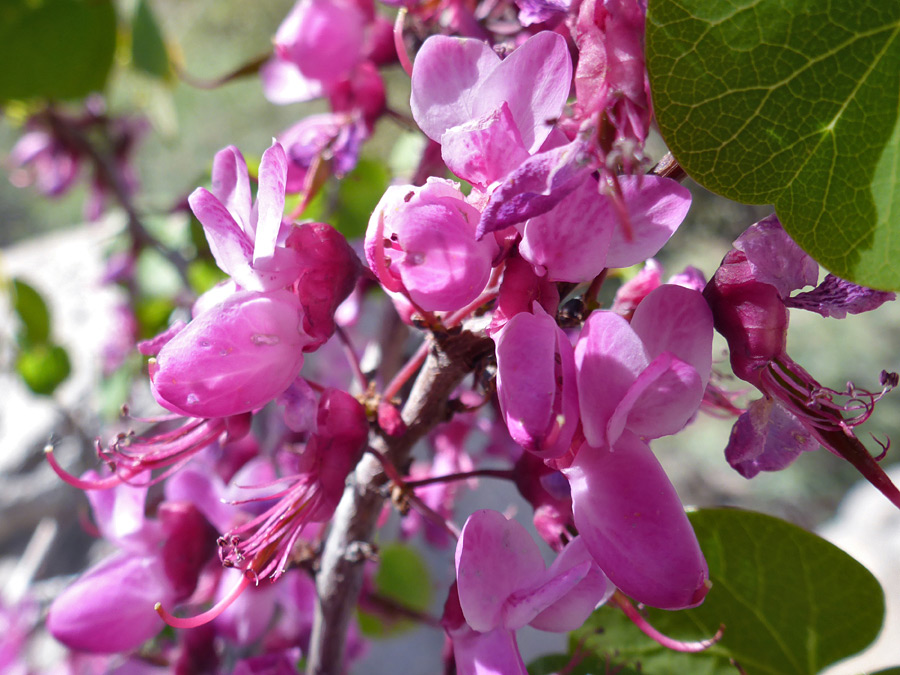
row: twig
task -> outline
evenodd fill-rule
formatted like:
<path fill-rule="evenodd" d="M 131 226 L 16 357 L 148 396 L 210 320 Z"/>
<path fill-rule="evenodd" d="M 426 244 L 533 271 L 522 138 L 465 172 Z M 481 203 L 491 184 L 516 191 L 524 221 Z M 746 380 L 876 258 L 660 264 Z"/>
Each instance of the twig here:
<path fill-rule="evenodd" d="M 364 560 L 353 553 L 362 547 L 371 546 L 376 525 L 384 500 L 379 488 L 387 482 L 379 460 L 371 454 L 366 454 L 349 477 L 324 547 L 317 582 L 318 596 L 307 668 L 307 674 L 321 675 L 344 672 L 344 655 L 347 629 L 361 590 Z M 396 437 L 386 437 L 374 430 L 370 435 L 370 446 L 382 453 L 396 466 L 403 466 L 416 442 L 438 423 L 446 418 L 449 396 L 480 359 L 491 352 L 494 344 L 482 334 L 467 331 L 434 342 L 401 413 L 407 428 L 406 434 Z"/>

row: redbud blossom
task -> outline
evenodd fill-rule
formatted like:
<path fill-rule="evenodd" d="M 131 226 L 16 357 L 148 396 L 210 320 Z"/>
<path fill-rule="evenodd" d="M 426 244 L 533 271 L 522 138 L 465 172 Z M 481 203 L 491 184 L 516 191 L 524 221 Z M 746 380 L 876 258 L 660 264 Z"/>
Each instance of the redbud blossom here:
<path fill-rule="evenodd" d="M 310 341 L 303 331 L 303 311 L 295 295 L 283 290 L 266 293 L 241 291 L 197 317 L 185 328 L 163 346 L 150 369 L 152 391 L 159 404 L 174 412 L 191 417 L 221 418 L 258 409 L 281 394 L 298 375 L 303 362 L 303 349 Z"/>
<path fill-rule="evenodd" d="M 392 186 L 387 190 L 372 214 L 366 234 L 365 254 L 372 270 L 386 289 L 397 292 L 405 289 L 411 300 L 424 310 L 450 311 L 459 309 L 476 299 L 487 284 L 497 247 L 493 238 L 475 241 L 475 227 L 479 218 L 479 212 L 466 202 L 456 182 L 430 177 L 424 187 Z"/>

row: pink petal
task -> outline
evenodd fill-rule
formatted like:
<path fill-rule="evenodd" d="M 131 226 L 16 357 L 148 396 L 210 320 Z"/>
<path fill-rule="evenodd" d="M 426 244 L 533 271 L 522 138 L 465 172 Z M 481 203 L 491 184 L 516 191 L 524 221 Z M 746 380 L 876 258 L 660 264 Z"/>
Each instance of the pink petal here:
<path fill-rule="evenodd" d="M 47 621 L 47 629 L 58 640 L 72 649 L 85 652 L 104 653 L 126 652 L 137 648 L 164 628 L 164 623 L 153 609 L 156 601 L 168 605 L 174 600 L 158 558 L 120 555 L 105 560 L 91 569 L 64 590 L 51 606 Z"/>
<path fill-rule="evenodd" d="M 215 155 L 212 168 L 212 193 L 228 210 L 235 222 L 246 232 L 250 224 L 251 203 L 252 199 L 246 162 L 240 151 L 234 146 L 228 146 Z"/>
<path fill-rule="evenodd" d="M 453 127 L 443 134 L 441 139 L 442 147 L 442 157 L 450 170 L 458 176 L 476 185 L 484 187 L 506 175 L 528 157 L 528 153 L 524 147 L 519 131 L 514 122 L 507 103 L 503 102 L 498 108 L 470 122 Z"/>
<path fill-rule="evenodd" d="M 653 361 L 640 375 L 619 404 L 609 422 L 607 436 L 607 441 L 613 448 L 625 428 L 644 439 L 657 438 L 679 432 L 696 413 L 703 397 L 704 387 L 694 367 L 665 351 Z"/>
<path fill-rule="evenodd" d="M 323 96 L 324 93 L 321 82 L 304 77 L 296 65 L 273 57 L 261 67 L 260 72 L 264 95 L 271 102 L 277 104 L 285 104 L 308 101 Z"/>
<path fill-rule="evenodd" d="M 711 373 L 712 357 L 713 317 L 708 304 L 700 292 L 672 284 L 664 284 L 649 293 L 635 311 L 630 325 L 643 342 L 649 358 L 653 359 L 666 350 L 693 366 L 699 373 L 704 389 Z"/>
<path fill-rule="evenodd" d="M 585 562 L 590 564 L 588 571 L 574 588 L 539 614 L 530 622 L 531 626 L 540 630 L 556 632 L 568 632 L 581 627 L 594 610 L 609 599 L 616 587 L 611 583 L 593 559 L 584 542 L 583 537 L 578 536 L 566 546 L 548 570 L 548 575 L 554 576 Z"/>
<path fill-rule="evenodd" d="M 649 362 L 643 343 L 625 319 L 608 311 L 599 311 L 591 314 L 585 324 L 575 348 L 575 358 L 577 369 L 577 386 L 583 431 L 590 445 L 601 446 L 607 443 L 607 425 L 615 410 L 626 393 Z"/>
<path fill-rule="evenodd" d="M 608 198 L 598 193 L 598 181 L 586 173 L 578 186 L 552 209 L 527 221 L 524 227 L 523 238 L 519 249 L 522 256 L 537 267 L 545 269 L 550 281 L 588 282 L 599 274 L 606 266 L 607 253 L 615 226 Z"/>
<path fill-rule="evenodd" d="M 555 32 L 543 31 L 531 37 L 495 68 L 479 83 L 473 97 L 475 104 L 472 111 L 477 114 L 487 112 L 504 101 L 508 102 L 514 120 L 519 129 L 524 146 L 532 153 L 538 149 L 547 137 L 561 114 L 569 94 L 572 78 L 572 64 L 565 38 Z"/>
<path fill-rule="evenodd" d="M 479 105 L 476 88 L 500 63 L 500 58 L 484 41 L 467 38 L 459 38 L 437 35 L 427 39 L 416 56 L 412 76 L 411 108 L 414 119 L 425 134 L 439 143 L 444 132 L 451 128 L 468 122 L 497 107 L 502 99 L 477 114 L 472 113 Z"/>
<path fill-rule="evenodd" d="M 499 511 L 481 510 L 472 514 L 466 522 L 456 548 L 456 564 L 459 599 L 466 621 L 474 630 L 483 632 L 492 630 L 502 625 L 505 603 L 515 591 L 532 586 L 540 580 L 545 570 L 545 565 L 537 545 L 522 525 L 513 520 L 507 520 Z"/>
<path fill-rule="evenodd" d="M 613 268 L 629 267 L 655 255 L 676 231 L 688 212 L 691 201 L 690 192 L 676 181 L 652 175 L 620 176 L 618 180 L 623 192 L 622 198 L 629 214 L 630 226 L 628 230 L 620 223 L 614 230 L 606 262 L 607 266 Z M 630 231 L 631 240 L 625 235 Z"/>
<path fill-rule="evenodd" d="M 252 243 L 247 235 L 234 219 L 226 207 L 211 193 L 204 188 L 197 188 L 189 197 L 189 206 L 202 225 L 213 256 L 220 269 L 231 276 L 242 287 L 254 290 L 255 278 L 251 264 L 253 249 Z"/>
<path fill-rule="evenodd" d="M 733 244 L 734 248 L 744 253 L 750 265 L 754 279 L 775 286 L 782 297 L 786 298 L 792 291 L 817 283 L 819 273 L 818 264 L 795 243 L 783 229 L 777 216 L 773 214 L 748 228 Z"/>
<path fill-rule="evenodd" d="M 261 267 L 266 263 L 272 264 L 275 252 L 276 244 L 284 213 L 285 195 L 285 187 L 287 172 L 287 161 L 283 147 L 276 142 L 264 152 L 259 169 L 259 181 L 257 197 L 257 216 L 253 260 L 254 267 Z"/>
<path fill-rule="evenodd" d="M 615 451 L 583 445 L 572 466 L 564 471 L 571 484 L 575 525 L 592 555 L 611 582 L 626 594 L 639 602 L 664 609 L 681 609 L 700 605 L 708 589 L 708 568 L 692 528 L 673 486 L 648 446 L 633 435 L 626 433 L 617 442 Z"/>
<path fill-rule="evenodd" d="M 585 578 L 594 562 L 589 560 L 585 560 L 575 565 L 561 569 L 552 574 L 545 573 L 544 578 L 534 587 L 514 592 L 507 601 L 504 613 L 503 626 L 510 630 L 516 630 L 528 624 L 544 611 L 571 592 Z"/>
<path fill-rule="evenodd" d="M 195 417 L 224 417 L 257 409 L 282 393 L 297 376 L 303 361 L 302 349 L 308 339 L 302 331 L 302 310 L 296 297 L 286 291 L 276 291 L 268 294 L 242 291 L 199 316 L 163 347 L 157 358 L 157 367 L 151 381 L 153 393 L 159 403 L 165 407 Z"/>

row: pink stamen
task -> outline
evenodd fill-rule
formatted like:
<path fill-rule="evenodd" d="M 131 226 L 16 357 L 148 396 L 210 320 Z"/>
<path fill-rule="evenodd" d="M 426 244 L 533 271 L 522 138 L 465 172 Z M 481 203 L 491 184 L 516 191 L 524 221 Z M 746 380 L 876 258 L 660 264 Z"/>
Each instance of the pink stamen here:
<path fill-rule="evenodd" d="M 223 612 L 234 602 L 250 583 L 250 579 L 246 574 L 241 577 L 240 582 L 234 587 L 229 592 L 224 598 L 208 610 L 193 617 L 175 617 L 162 607 L 161 603 L 156 603 L 154 609 L 165 622 L 172 627 L 181 629 L 194 628 L 205 624 L 213 620 Z"/>
<path fill-rule="evenodd" d="M 46 456 L 49 464 L 54 471 L 63 481 L 72 486 L 82 490 L 99 490 L 112 488 L 122 483 L 122 479 L 117 475 L 114 474 L 106 478 L 94 480 L 87 480 L 79 478 L 71 474 L 61 467 L 54 456 L 52 445 L 47 445 L 44 450 Z"/>
<path fill-rule="evenodd" d="M 406 7 L 401 7 L 398 13 L 395 21 L 393 34 L 394 42 L 400 64 L 408 75 L 411 77 L 413 67 L 408 55 L 403 37 L 404 24 L 407 12 Z"/>
<path fill-rule="evenodd" d="M 662 646 L 672 650 L 687 653 L 697 653 L 707 649 L 721 640 L 724 633 L 724 625 L 720 625 L 719 629 L 712 638 L 698 641 L 683 641 L 672 638 L 663 634 L 653 627 L 646 619 L 631 603 L 627 598 L 617 590 L 612 597 L 611 602 L 624 612 L 629 619 L 645 634 Z"/>

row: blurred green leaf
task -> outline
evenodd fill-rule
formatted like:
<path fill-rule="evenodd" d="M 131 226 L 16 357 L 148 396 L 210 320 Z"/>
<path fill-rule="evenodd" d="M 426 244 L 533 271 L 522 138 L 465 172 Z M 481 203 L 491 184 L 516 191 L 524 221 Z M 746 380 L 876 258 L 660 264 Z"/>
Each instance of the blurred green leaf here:
<path fill-rule="evenodd" d="M 390 183 L 391 174 L 386 164 L 375 159 L 361 158 L 355 169 L 345 176 L 339 184 L 337 206 L 331 224 L 349 240 L 363 236 L 368 225 L 369 217 Z"/>
<path fill-rule="evenodd" d="M 167 328 L 170 315 L 174 309 L 174 304 L 166 297 L 150 297 L 141 299 L 136 305 L 135 312 L 139 327 L 138 331 L 140 339 L 150 339 Z"/>
<path fill-rule="evenodd" d="M 135 68 L 157 78 L 168 79 L 171 74 L 170 64 L 166 44 L 157 20 L 150 6 L 149 0 L 139 0 L 132 23 L 132 63 Z"/>
<path fill-rule="evenodd" d="M 226 274 L 220 270 L 214 262 L 204 259 L 198 259 L 189 264 L 187 270 L 187 274 L 192 290 L 198 295 L 202 294 L 220 282 L 228 278 Z"/>
<path fill-rule="evenodd" d="M 388 544 L 381 549 L 379 555 L 380 562 L 374 581 L 377 594 L 388 601 L 393 601 L 400 607 L 422 612 L 426 611 L 430 605 L 432 593 L 430 577 L 427 566 L 420 553 L 413 548 L 402 544 Z M 380 613 L 360 612 L 360 626 L 365 634 L 375 637 L 382 637 L 394 634 L 413 627 L 413 623 L 408 620 L 385 622 Z"/>
<path fill-rule="evenodd" d="M 21 322 L 21 329 L 18 335 L 18 341 L 23 348 L 44 343 L 49 339 L 50 331 L 50 317 L 48 307 L 39 292 L 31 286 L 20 279 L 14 279 L 11 287 L 13 294 L 13 307 Z"/>
<path fill-rule="evenodd" d="M 113 62 L 116 38 L 116 15 L 111 0 L 4 0 L 0 5 L 0 74 L 0 102 L 16 99 L 42 98 L 47 99 L 69 99 L 78 98 L 103 89 Z"/>
<path fill-rule="evenodd" d="M 603 655 L 616 654 L 648 675 L 665 675 L 688 672 L 715 675 L 738 672 L 728 662 L 733 658 L 745 674 L 814 675 L 829 665 L 863 649 L 876 638 L 884 617 L 884 597 L 878 581 L 859 563 L 831 543 L 792 524 L 764 514 L 726 509 L 705 509 L 692 513 L 690 517 L 709 565 L 713 585 L 703 605 L 695 609 L 676 612 L 647 610 L 648 621 L 662 632 L 677 639 L 691 641 L 711 637 L 722 623 L 726 628 L 721 641 L 702 654 L 690 655 L 668 651 L 640 633 L 619 611 L 602 607 L 572 637 L 573 646 L 581 638 L 592 652 Z"/>
<path fill-rule="evenodd" d="M 893 667 L 886 669 L 873 672 L 869 675 L 900 675 L 900 666 L 896 666 L 898 667 Z"/>
<path fill-rule="evenodd" d="M 43 343 L 21 351 L 18 355 L 16 362 L 16 369 L 30 390 L 39 395 L 51 395 L 60 384 L 67 378 L 71 371 L 71 364 L 66 350 L 61 346 Z"/>

